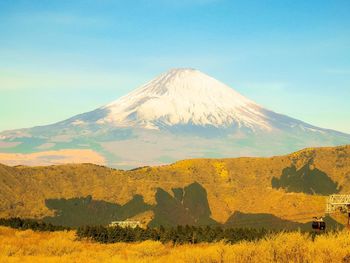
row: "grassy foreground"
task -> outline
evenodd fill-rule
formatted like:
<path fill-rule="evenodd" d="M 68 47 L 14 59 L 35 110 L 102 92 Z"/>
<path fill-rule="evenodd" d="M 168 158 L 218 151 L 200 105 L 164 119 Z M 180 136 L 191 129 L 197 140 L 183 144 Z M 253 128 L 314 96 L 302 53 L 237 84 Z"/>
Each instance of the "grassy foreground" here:
<path fill-rule="evenodd" d="M 77 241 L 73 231 L 44 232 L 34 232 L 30 230 L 22 231 L 4 227 L 0 227 L 0 262 L 117 262 L 260 262 L 350 262 L 350 234 L 346 231 L 318 236 L 313 241 L 306 235 L 298 232 L 277 234 L 256 242 L 243 242 L 231 245 L 220 243 L 174 246 L 152 241 L 147 241 L 140 243 L 130 243 L 102 244 L 85 241 Z"/>

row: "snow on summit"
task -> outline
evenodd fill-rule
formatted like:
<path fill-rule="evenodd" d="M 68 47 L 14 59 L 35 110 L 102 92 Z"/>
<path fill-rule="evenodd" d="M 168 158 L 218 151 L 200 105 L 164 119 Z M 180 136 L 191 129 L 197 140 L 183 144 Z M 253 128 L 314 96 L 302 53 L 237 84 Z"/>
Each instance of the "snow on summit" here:
<path fill-rule="evenodd" d="M 159 127 L 190 124 L 192 125 L 222 127 L 228 127 L 233 125 L 239 127 L 243 126 L 255 129 L 261 129 L 266 130 L 270 129 L 265 117 L 261 112 L 261 107 L 252 101 L 246 98 L 231 88 L 215 79 L 195 69 L 172 69 L 126 95 L 101 108 L 109 112 L 106 116 L 98 120 L 97 123 L 102 124 L 112 124 L 118 126 L 137 126 L 150 129 L 159 129 Z"/>

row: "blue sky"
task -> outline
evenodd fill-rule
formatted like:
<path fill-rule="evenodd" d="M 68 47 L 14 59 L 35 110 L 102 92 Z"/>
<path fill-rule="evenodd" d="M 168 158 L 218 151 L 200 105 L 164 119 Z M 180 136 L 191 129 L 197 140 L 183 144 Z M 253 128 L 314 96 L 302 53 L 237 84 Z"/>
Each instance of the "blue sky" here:
<path fill-rule="evenodd" d="M 202 0 L 159 0 L 111 1 L 107 0 L 61 1 L 0 0 L 0 130 L 34 126 L 59 121 L 76 114 L 91 110 L 116 99 L 159 74 L 173 67 L 191 67 L 196 68 L 222 81 L 256 102 L 270 109 L 302 120 L 318 126 L 335 129 L 350 133 L 350 0 L 250 0 L 246 1 Z"/>

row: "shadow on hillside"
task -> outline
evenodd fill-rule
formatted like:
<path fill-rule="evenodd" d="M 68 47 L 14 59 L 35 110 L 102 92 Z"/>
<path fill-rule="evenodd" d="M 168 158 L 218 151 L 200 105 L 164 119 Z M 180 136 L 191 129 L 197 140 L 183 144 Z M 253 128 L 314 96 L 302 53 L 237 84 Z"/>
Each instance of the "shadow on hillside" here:
<path fill-rule="evenodd" d="M 195 182 L 183 188 L 176 188 L 172 189 L 174 197 L 167 192 L 160 188 L 158 188 L 155 196 L 157 204 L 154 208 L 154 218 L 149 225 L 153 227 L 162 225 L 163 226 L 190 225 L 194 225 L 198 226 L 203 225 L 217 225 L 218 223 L 209 216 L 211 216 L 211 212 L 208 201 L 206 190 L 199 183 Z"/>
<path fill-rule="evenodd" d="M 338 183 L 333 181 L 326 173 L 316 168 L 312 169 L 310 167 L 310 162 L 298 170 L 297 171 L 296 167 L 293 165 L 282 170 L 282 174 L 280 178 L 273 177 L 271 181 L 272 187 L 277 189 L 282 188 L 286 190 L 286 192 L 302 192 L 308 194 L 328 195 L 339 192 L 341 188 Z"/>
<path fill-rule="evenodd" d="M 93 200 L 91 196 L 68 199 L 48 199 L 45 201 L 46 205 L 49 209 L 55 210 L 55 216 L 51 217 L 45 217 L 43 220 L 48 223 L 51 223 L 55 225 L 60 225 L 72 227 L 87 225 L 108 225 L 111 221 L 122 220 L 135 216 L 152 208 L 152 206 L 145 203 L 141 195 L 134 195 L 132 199 L 124 205 L 98 200 Z"/>
<path fill-rule="evenodd" d="M 86 225 L 107 225 L 112 221 L 128 219 L 146 211 L 152 210 L 154 213 L 154 217 L 148 225 L 153 226 L 202 225 L 215 225 L 218 223 L 210 217 L 211 213 L 208 202 L 206 190 L 199 184 L 195 182 L 184 188 L 178 188 L 172 189 L 173 196 L 161 188 L 158 188 L 155 195 L 156 201 L 156 205 L 152 206 L 144 202 L 143 196 L 139 195 L 135 195 L 130 201 L 123 205 L 99 200 L 93 200 L 91 196 L 68 199 L 47 199 L 45 202 L 48 208 L 55 211 L 54 217 L 45 217 L 43 221 L 56 225 L 60 225 L 74 227 Z"/>
<path fill-rule="evenodd" d="M 305 223 L 301 223 L 293 221 L 287 220 L 277 217 L 272 214 L 262 213 L 244 213 L 237 211 L 231 215 L 224 225 L 225 227 L 240 228 L 245 227 L 259 229 L 264 228 L 270 230 L 295 230 L 299 229 L 302 231 L 311 231 L 311 225 L 312 221 Z M 332 218 L 327 216 L 323 219 L 326 223 L 327 229 L 342 229 L 345 227 L 341 224 L 340 224 Z"/>
<path fill-rule="evenodd" d="M 76 227 L 86 225 L 107 225 L 113 221 L 120 220 L 126 220 L 147 211 L 153 211 L 154 217 L 149 223 L 149 227 L 156 227 L 160 226 L 169 227 L 180 225 L 207 226 L 219 226 L 220 224 L 211 218 L 211 213 L 205 188 L 198 183 L 195 182 L 183 188 L 173 188 L 171 194 L 167 192 L 162 188 L 158 188 L 155 194 L 156 204 L 152 206 L 144 202 L 143 196 L 139 195 L 134 195 L 132 199 L 124 205 L 98 200 L 93 200 L 91 196 L 68 199 L 50 199 L 46 200 L 46 206 L 50 209 L 55 211 L 54 217 L 45 217 L 43 221 L 57 225 Z M 247 214 L 237 211 L 221 226 L 227 227 L 240 228 L 248 228 L 283 229 L 290 230 L 294 229 L 311 230 L 311 223 L 300 223 L 282 219 L 270 214 L 265 213 L 255 214 Z M 335 228 L 343 228 L 340 224 L 328 217 L 326 221 L 328 229 Z"/>

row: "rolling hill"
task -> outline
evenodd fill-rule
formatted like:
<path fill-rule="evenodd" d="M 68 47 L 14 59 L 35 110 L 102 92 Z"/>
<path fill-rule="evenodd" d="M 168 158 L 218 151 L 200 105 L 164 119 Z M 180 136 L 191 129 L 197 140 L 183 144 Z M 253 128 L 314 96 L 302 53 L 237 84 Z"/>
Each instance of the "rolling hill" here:
<path fill-rule="evenodd" d="M 309 148 L 287 155 L 268 158 L 193 159 L 180 161 L 169 165 L 150 167 L 143 167 L 131 170 L 119 170 L 92 164 L 71 164 L 33 167 L 21 166 L 11 167 L 0 164 L 0 217 L 12 217 L 16 216 L 45 219 L 56 224 L 79 225 L 90 223 L 107 223 L 113 219 L 125 220 L 131 218 L 137 218 L 153 225 L 195 224 L 199 225 L 212 224 L 235 224 L 235 219 L 240 220 L 238 225 L 254 226 L 259 218 L 260 224 L 271 221 L 285 224 L 291 221 L 301 223 L 309 221 L 315 216 L 324 215 L 326 196 L 333 193 L 350 193 L 350 146 L 324 148 Z M 337 220 L 342 222 L 341 217 L 335 216 Z"/>

